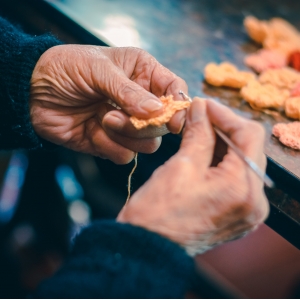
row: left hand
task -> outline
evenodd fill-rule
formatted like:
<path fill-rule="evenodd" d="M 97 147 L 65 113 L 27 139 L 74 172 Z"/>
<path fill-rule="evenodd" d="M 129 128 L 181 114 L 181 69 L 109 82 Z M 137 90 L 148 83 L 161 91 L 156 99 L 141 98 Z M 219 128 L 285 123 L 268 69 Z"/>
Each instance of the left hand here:
<path fill-rule="evenodd" d="M 162 105 L 158 97 L 172 94 L 176 97 L 180 89 L 187 93 L 187 85 L 183 80 L 161 65 L 149 54 L 141 49 L 133 48 L 115 48 L 79 45 L 61 45 L 49 49 L 41 57 L 37 63 L 32 75 L 31 82 L 30 115 L 32 123 L 35 130 L 41 137 L 54 143 L 79 151 L 109 159 L 118 164 L 125 164 L 132 160 L 135 152 L 151 153 L 157 150 L 161 142 L 161 136 L 168 132 L 166 127 L 158 128 L 148 128 L 141 130 L 136 130 L 128 119 L 131 115 L 145 119 L 157 116 L 162 112 Z M 174 133 L 180 132 L 185 120 L 185 110 L 176 113 L 167 125 L 168 129 Z M 107 103 L 108 99 L 114 102 L 123 110 L 117 110 L 111 105 Z"/>

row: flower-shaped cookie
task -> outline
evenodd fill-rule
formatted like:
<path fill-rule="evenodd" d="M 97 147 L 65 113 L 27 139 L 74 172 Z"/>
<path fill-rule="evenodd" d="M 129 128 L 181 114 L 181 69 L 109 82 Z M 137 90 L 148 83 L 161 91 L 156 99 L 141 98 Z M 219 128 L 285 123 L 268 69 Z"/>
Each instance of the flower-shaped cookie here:
<path fill-rule="evenodd" d="M 260 74 L 259 78 L 257 79 L 263 84 L 271 84 L 281 89 L 285 89 L 292 90 L 300 80 L 300 73 L 288 67 L 284 67 L 286 68 L 276 69 L 270 69 Z"/>
<path fill-rule="evenodd" d="M 298 150 L 300 150 L 300 122 L 295 121 L 297 122 L 288 123 L 288 124 L 283 123 L 279 123 L 275 125 L 274 126 L 272 132 L 275 136 L 279 138 L 280 142 L 289 147 Z"/>
<path fill-rule="evenodd" d="M 252 16 L 245 17 L 244 24 L 246 30 L 251 38 L 258 43 L 263 45 L 264 49 L 269 49 L 276 50 L 287 56 L 292 52 L 300 49 L 300 35 L 296 28 L 286 21 L 280 18 L 274 18 L 269 21 L 261 21 L 256 18 Z"/>
<path fill-rule="evenodd" d="M 280 89 L 270 84 L 262 84 L 254 79 L 253 81 L 249 82 L 246 86 L 241 89 L 241 96 L 254 108 L 279 108 L 283 107 L 286 99 L 290 96 L 290 92 L 285 89 Z"/>
<path fill-rule="evenodd" d="M 246 85 L 249 81 L 255 79 L 255 75 L 252 73 L 244 71 L 239 71 L 234 65 L 227 62 L 224 62 L 219 65 L 214 63 L 210 63 L 205 67 L 204 72 L 205 80 L 210 84 L 214 86 L 223 86 L 235 88 L 241 88 Z"/>

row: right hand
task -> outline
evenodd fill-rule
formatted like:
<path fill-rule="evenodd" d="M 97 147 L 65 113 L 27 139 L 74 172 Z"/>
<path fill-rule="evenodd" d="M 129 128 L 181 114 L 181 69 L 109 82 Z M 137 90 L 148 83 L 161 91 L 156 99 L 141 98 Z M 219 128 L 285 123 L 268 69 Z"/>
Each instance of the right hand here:
<path fill-rule="evenodd" d="M 188 112 L 187 118 L 180 150 L 168 161 L 154 172 L 152 176 L 132 197 L 129 202 L 122 210 L 117 218 L 118 222 L 126 222 L 149 229 L 164 236 L 186 248 L 187 252 L 192 255 L 203 252 L 215 245 L 243 236 L 248 232 L 254 229 L 267 218 L 269 206 L 263 191 L 263 183 L 257 176 L 230 148 L 217 166 L 211 167 L 214 156 L 215 136 L 211 123 L 215 125 L 231 138 L 234 143 L 264 171 L 266 164 L 266 159 L 263 153 L 264 139 L 264 131 L 258 123 L 244 119 L 236 115 L 226 107 L 209 100 L 203 100 L 195 98 Z"/>

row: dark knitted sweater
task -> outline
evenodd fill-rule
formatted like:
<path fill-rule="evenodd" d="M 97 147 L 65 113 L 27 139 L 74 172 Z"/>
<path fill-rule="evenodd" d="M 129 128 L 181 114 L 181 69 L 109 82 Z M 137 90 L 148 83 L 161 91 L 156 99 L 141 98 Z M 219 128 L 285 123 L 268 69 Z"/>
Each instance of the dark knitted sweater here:
<path fill-rule="evenodd" d="M 192 259 L 186 255 L 185 251 L 175 244 L 156 234 L 137 227 L 126 224 L 122 224 L 112 221 L 99 221 L 84 230 L 75 240 L 73 250 L 63 266 L 53 277 L 44 281 L 32 297 L 47 298 L 115 298 L 183 298 L 189 286 L 189 282 L 194 272 L 194 264 Z M 51 47 L 61 43 L 50 35 L 44 35 L 39 37 L 27 35 L 4 20 L 0 18 L 0 99 L 1 103 L 0 116 L 0 149 L 9 149 L 24 148 L 29 149 L 43 147 L 43 142 L 35 133 L 30 122 L 29 109 L 30 79 L 35 65 L 42 53 Z"/>

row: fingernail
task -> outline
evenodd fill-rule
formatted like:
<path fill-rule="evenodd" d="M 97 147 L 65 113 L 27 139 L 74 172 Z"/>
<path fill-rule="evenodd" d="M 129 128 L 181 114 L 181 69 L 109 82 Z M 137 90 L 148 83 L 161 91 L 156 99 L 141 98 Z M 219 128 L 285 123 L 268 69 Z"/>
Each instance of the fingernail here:
<path fill-rule="evenodd" d="M 140 104 L 140 107 L 148 112 L 154 112 L 160 110 L 163 106 L 164 105 L 160 102 L 156 100 L 150 99 L 149 99 L 145 101 Z"/>
<path fill-rule="evenodd" d="M 122 119 L 121 119 L 118 117 L 114 115 L 108 114 L 109 115 L 105 116 L 105 122 L 108 126 L 114 130 L 121 130 L 123 127 L 123 123 Z"/>

